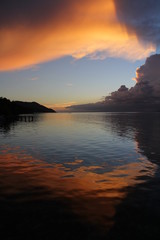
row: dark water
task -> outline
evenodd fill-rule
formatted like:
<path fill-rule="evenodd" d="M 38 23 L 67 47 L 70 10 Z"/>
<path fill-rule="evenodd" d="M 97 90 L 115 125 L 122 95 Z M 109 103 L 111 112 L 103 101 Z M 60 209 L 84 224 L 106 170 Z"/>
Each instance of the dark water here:
<path fill-rule="evenodd" d="M 120 239 L 159 239 L 160 229 L 160 176 L 159 172 L 160 160 L 160 113 L 78 113 L 76 114 L 48 114 L 36 115 L 33 122 L 1 121 L 0 126 L 0 211 L 0 231 L 4 239 Z"/>

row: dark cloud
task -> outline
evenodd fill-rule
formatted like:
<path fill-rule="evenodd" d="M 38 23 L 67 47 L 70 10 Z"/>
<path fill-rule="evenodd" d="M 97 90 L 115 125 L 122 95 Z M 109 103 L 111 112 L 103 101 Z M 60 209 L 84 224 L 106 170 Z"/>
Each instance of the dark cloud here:
<path fill-rule="evenodd" d="M 152 55 L 151 57 L 147 58 L 146 63 L 139 68 L 137 69 L 136 73 L 136 77 L 135 79 L 137 83 L 137 86 L 139 86 L 139 84 L 144 84 L 150 87 L 152 96 L 156 97 L 160 97 L 160 54 L 155 54 L 157 55 Z"/>
<path fill-rule="evenodd" d="M 31 25 L 33 26 L 47 23 L 50 19 L 56 19 L 56 22 L 58 22 L 58 17 L 60 20 L 60 18 L 65 16 L 71 17 L 71 15 L 69 15 L 69 11 L 75 4 L 73 0 L 44 0 L 23 0 L 25 1 L 19 0 L 2 0 L 0 4 L 0 28 L 10 27 L 14 25 Z"/>
<path fill-rule="evenodd" d="M 160 111 L 160 54 L 150 56 L 151 57 L 147 58 L 145 64 L 138 68 L 136 72 L 136 79 L 135 77 L 136 82 L 135 86 L 129 89 L 123 84 L 117 91 L 113 92 L 108 96 L 105 97 L 104 101 L 92 104 L 73 106 L 67 108 L 72 111 Z"/>
<path fill-rule="evenodd" d="M 160 1 L 158 0 L 140 0 L 142 1 L 136 0 L 114 0 L 117 14 L 119 21 L 121 21 L 129 32 L 133 32 L 142 40 L 151 42 L 157 44 L 155 45 L 160 45 L 160 16 L 159 12 L 160 8 Z"/>

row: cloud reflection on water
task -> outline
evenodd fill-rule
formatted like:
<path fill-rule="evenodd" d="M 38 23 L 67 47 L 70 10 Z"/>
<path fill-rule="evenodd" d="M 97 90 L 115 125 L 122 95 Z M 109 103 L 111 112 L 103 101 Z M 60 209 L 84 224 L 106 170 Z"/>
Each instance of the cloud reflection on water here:
<path fill-rule="evenodd" d="M 70 162 L 63 164 L 55 164 L 57 163 L 50 164 L 35 158 L 21 150 L 20 148 L 13 149 L 6 146 L 6 148 L 0 153 L 0 171 L 1 177 L 0 181 L 1 199 L 5 200 L 20 201 L 34 201 L 48 199 L 53 201 L 57 199 L 63 202 L 67 202 L 68 207 L 78 216 L 83 217 L 83 220 L 91 222 L 107 229 L 112 225 L 114 221 L 115 209 L 116 205 L 120 203 L 125 197 L 127 193 L 124 189 L 129 186 L 131 186 L 144 181 L 141 179 L 137 180 L 137 177 L 142 177 L 144 173 L 151 176 L 154 174 L 156 167 L 148 161 L 141 165 L 137 163 L 131 163 L 121 166 L 110 172 L 98 174 L 95 170 L 103 167 L 101 166 L 89 166 L 81 165 L 84 160 L 77 160 L 74 162 Z M 76 169 L 72 170 L 71 165 L 77 165 Z"/>
<path fill-rule="evenodd" d="M 159 148 L 159 114 L 123 113 L 99 113 L 89 114 L 85 114 L 68 114 L 44 115 L 35 122 L 29 123 L 21 123 L 14 124 L 14 129 L 11 123 L 7 133 L 1 129 L 2 135 L 1 139 L 0 158 L 0 201 L 2 208 L 1 227 L 4 228 L 13 225 L 13 220 L 18 213 L 21 219 L 20 223 L 22 232 L 27 229 L 31 235 L 37 229 L 36 234 L 45 235 L 50 231 L 53 235 L 58 234 L 57 239 L 66 239 L 66 233 L 74 238 L 78 231 L 80 235 L 79 239 L 100 239 L 96 234 L 106 235 L 111 228 L 115 239 L 120 233 L 126 232 L 127 226 L 129 230 L 131 222 L 134 230 L 137 226 L 136 223 L 138 220 L 143 227 L 143 222 L 148 221 L 147 229 L 150 229 L 150 222 L 148 217 L 141 218 L 141 222 L 137 217 L 140 212 L 147 214 L 153 218 L 158 211 L 158 195 L 159 183 L 154 181 L 159 173 L 158 159 L 160 155 Z M 89 152 L 89 155 L 83 157 L 83 151 Z M 59 238 L 60 233 L 57 226 L 64 230 Z M 31 145 L 34 145 L 36 152 L 31 150 Z M 56 151 L 56 160 L 54 157 L 53 152 Z M 30 139 L 30 134 L 32 134 L 32 142 Z M 134 217 L 134 224 L 131 218 Z M 152 203 L 154 198 L 155 204 Z M 29 224 L 30 220 L 33 225 Z M 20 234 L 17 230 L 16 234 Z"/>

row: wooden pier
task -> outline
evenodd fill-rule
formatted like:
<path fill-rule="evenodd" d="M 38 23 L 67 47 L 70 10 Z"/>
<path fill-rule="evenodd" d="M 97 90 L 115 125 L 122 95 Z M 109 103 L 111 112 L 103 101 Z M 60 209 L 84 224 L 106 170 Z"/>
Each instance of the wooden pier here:
<path fill-rule="evenodd" d="M 34 118 L 33 115 L 19 115 L 17 120 L 20 121 L 29 122 L 33 122 Z"/>

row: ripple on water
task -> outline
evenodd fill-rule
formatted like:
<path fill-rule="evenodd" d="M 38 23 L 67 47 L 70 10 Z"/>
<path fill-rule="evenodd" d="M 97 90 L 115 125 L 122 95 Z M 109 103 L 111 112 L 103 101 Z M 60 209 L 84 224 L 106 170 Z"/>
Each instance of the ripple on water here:
<path fill-rule="evenodd" d="M 148 153 L 147 143 L 144 138 L 145 132 L 145 124 L 136 126 L 137 120 L 132 116 L 128 124 L 124 121 L 117 121 L 118 117 L 101 113 L 94 116 L 85 114 L 65 114 L 55 115 L 47 114 L 35 122 L 31 123 L 20 123 L 15 126 L 10 128 L 9 132 L 0 134 L 1 145 L 0 148 L 0 182 L 1 200 L 8 201 L 12 200 L 20 202 L 37 201 L 46 201 L 59 202 L 63 203 L 65 210 L 73 213 L 79 218 L 98 226 L 103 226 L 107 229 L 111 227 L 114 222 L 114 217 L 116 213 L 116 206 L 120 204 L 128 194 L 129 188 L 147 181 L 154 176 L 157 170 L 157 166 L 153 158 L 157 152 L 157 147 L 151 145 Z M 140 135 L 143 131 L 143 137 Z"/>

